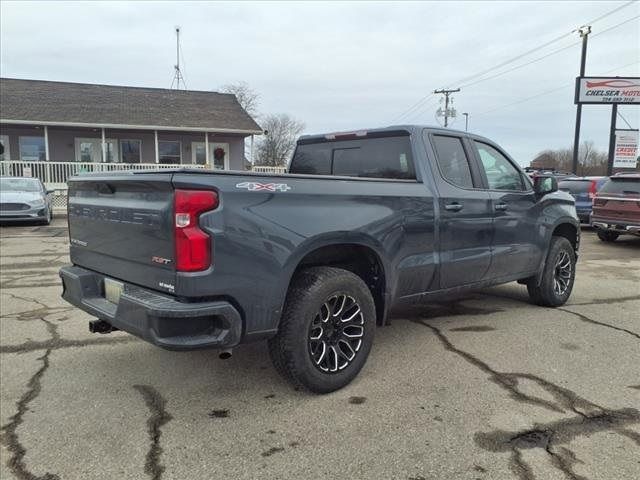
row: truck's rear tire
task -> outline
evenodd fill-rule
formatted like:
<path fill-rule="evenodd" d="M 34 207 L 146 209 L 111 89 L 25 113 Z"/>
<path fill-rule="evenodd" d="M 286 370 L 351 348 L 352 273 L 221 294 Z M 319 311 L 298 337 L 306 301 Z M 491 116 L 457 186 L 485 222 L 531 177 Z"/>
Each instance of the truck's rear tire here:
<path fill-rule="evenodd" d="M 619 235 L 617 232 L 605 231 L 598 231 L 597 234 L 598 238 L 602 241 L 607 242 L 613 242 L 617 239 Z"/>
<path fill-rule="evenodd" d="M 278 334 L 269 341 L 269 353 L 276 370 L 297 387 L 302 387 L 316 393 L 328 393 L 342 388 L 355 378 L 365 363 L 372 345 L 376 323 L 375 305 L 370 290 L 361 278 L 346 270 L 329 267 L 312 267 L 299 272 L 294 279 L 288 292 Z"/>
<path fill-rule="evenodd" d="M 554 236 L 551 241 L 540 284 L 536 283 L 535 277 L 527 284 L 527 289 L 530 297 L 533 302 L 542 306 L 555 307 L 563 305 L 568 299 L 571 293 L 573 287 L 575 276 L 576 255 L 572 245 L 566 237 Z"/>

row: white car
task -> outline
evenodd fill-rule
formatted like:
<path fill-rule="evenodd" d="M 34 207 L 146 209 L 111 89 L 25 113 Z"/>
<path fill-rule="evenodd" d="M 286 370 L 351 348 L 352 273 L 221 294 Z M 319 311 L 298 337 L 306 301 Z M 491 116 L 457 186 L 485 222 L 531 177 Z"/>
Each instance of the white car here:
<path fill-rule="evenodd" d="M 23 177 L 0 177 L 0 222 L 14 222 L 39 221 L 47 225 L 52 221 L 53 215 L 50 195 L 53 191 L 47 191 L 41 181 L 37 178 Z"/>

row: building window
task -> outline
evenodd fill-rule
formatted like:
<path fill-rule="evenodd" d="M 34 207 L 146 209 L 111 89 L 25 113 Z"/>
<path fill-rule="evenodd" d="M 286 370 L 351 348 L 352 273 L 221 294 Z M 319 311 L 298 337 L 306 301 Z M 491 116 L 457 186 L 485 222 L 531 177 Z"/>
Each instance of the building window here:
<path fill-rule="evenodd" d="M 159 164 L 181 164 L 181 142 L 177 141 L 158 141 L 159 159 Z"/>
<path fill-rule="evenodd" d="M 97 163 L 104 163 L 102 156 L 102 140 L 99 138 L 75 138 L 76 148 L 76 162 Z M 105 143 L 106 163 L 115 163 L 119 162 L 117 144 L 118 146 L 117 140 L 113 139 L 106 139 Z"/>
<path fill-rule="evenodd" d="M 205 142 L 192 142 L 192 164 L 203 165 L 208 164 L 213 169 L 229 170 L 229 143 L 209 143 L 209 162 L 206 162 L 206 154 L 205 152 L 206 146 Z"/>
<path fill-rule="evenodd" d="M 124 163 L 141 163 L 141 140 L 120 140 L 121 154 L 121 161 Z"/>
<path fill-rule="evenodd" d="M 21 136 L 19 139 L 20 160 L 27 161 L 46 161 L 46 154 L 44 137 L 26 136 Z"/>
<path fill-rule="evenodd" d="M 9 137 L 6 135 L 0 135 L 0 143 L 3 147 L 0 147 L 0 161 L 5 160 L 9 160 L 11 159 L 10 152 Z"/>

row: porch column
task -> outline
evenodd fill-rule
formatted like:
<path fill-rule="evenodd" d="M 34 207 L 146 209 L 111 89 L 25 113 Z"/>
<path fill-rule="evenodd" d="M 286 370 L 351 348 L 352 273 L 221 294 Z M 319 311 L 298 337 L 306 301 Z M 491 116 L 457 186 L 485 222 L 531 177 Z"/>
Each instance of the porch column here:
<path fill-rule="evenodd" d="M 102 156 L 102 161 L 103 163 L 107 162 L 106 149 L 106 143 L 105 130 L 103 127 L 101 130 L 101 136 Z"/>
<path fill-rule="evenodd" d="M 155 163 L 158 164 L 159 164 L 159 153 L 158 138 L 158 134 L 157 130 L 154 130 L 154 134 L 155 152 Z"/>
<path fill-rule="evenodd" d="M 49 139 L 48 136 L 48 128 L 45 124 L 44 129 L 44 133 L 45 153 L 45 159 L 46 161 L 50 161 Z"/>
<path fill-rule="evenodd" d="M 208 138 L 209 132 L 205 132 L 205 165 L 209 163 L 209 143 Z"/>
<path fill-rule="evenodd" d="M 45 185 L 48 187 L 51 181 L 51 175 L 50 170 L 51 166 L 48 162 L 50 161 L 49 142 L 48 133 L 48 126 L 44 125 L 44 133 L 45 155 L 45 159 L 47 163 L 45 167 Z"/>
<path fill-rule="evenodd" d="M 252 133 L 250 143 L 250 156 L 252 167 L 253 165 L 255 160 L 254 159 L 254 136 Z"/>

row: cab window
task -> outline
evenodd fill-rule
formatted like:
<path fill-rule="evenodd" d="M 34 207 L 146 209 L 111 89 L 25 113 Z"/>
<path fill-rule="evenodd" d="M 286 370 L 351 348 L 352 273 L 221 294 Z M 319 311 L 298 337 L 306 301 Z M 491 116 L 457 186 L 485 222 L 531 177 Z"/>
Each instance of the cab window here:
<path fill-rule="evenodd" d="M 505 190 L 522 191 L 526 189 L 520 171 L 501 153 L 493 147 L 482 142 L 474 141 L 476 147 L 481 161 L 481 165 L 486 175 L 488 183 L 489 189 L 494 190 Z"/>
<path fill-rule="evenodd" d="M 461 138 L 441 135 L 433 135 L 433 142 L 436 153 L 437 163 L 443 177 L 451 183 L 457 186 L 470 189 L 474 187 L 469 162 L 464 149 Z"/>

